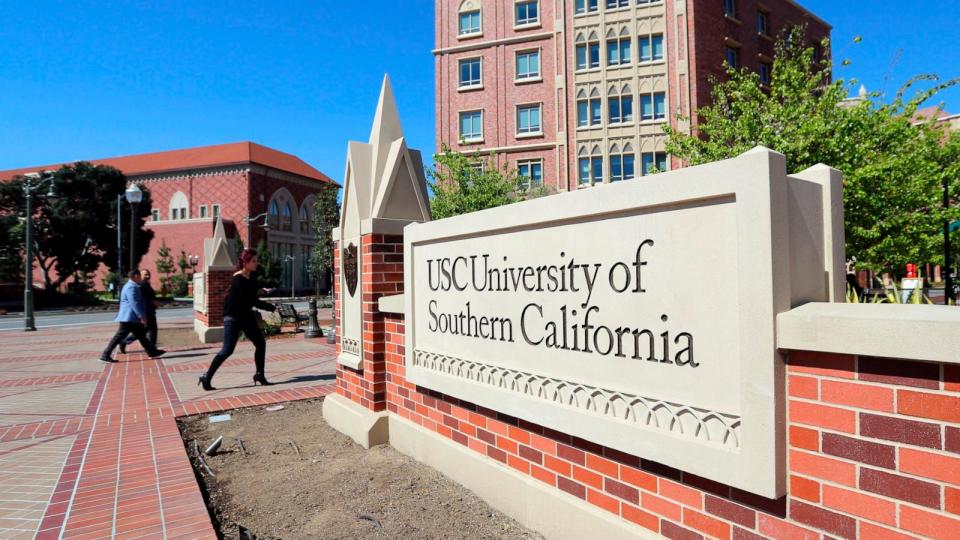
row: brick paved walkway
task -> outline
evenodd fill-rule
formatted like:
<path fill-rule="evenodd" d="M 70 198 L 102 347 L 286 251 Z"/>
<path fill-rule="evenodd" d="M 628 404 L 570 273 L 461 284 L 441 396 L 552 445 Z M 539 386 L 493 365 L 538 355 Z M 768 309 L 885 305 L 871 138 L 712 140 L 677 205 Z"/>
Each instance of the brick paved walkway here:
<path fill-rule="evenodd" d="M 174 418 L 181 416 L 321 396 L 331 392 L 334 378 L 334 350 L 322 340 L 282 339 L 268 341 L 267 377 L 276 384 L 268 388 L 252 386 L 253 347 L 241 341 L 235 354 L 216 375 L 217 392 L 203 392 L 195 382 L 216 351 L 216 345 L 170 349 L 163 359 L 151 360 L 137 350 L 117 357 L 121 362 L 107 366 L 96 360 L 115 328 L 107 325 L 43 330 L 28 334 L 15 331 L 0 332 L 0 538 L 216 538 Z M 193 321 L 178 321 L 165 327 L 190 327 Z"/>

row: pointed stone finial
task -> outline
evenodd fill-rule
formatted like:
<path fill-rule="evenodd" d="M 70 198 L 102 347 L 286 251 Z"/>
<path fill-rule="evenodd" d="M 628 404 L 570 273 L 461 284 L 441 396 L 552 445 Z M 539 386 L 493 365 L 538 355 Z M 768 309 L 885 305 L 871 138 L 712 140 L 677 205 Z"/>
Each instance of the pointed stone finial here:
<path fill-rule="evenodd" d="M 403 138 L 403 133 L 396 104 L 389 77 L 385 74 L 369 142 L 373 152 L 372 158 L 373 169 L 372 173 L 373 189 L 372 193 L 376 193 L 382 181 L 382 177 L 390 148 L 396 140 Z"/>
<path fill-rule="evenodd" d="M 236 263 L 235 253 L 227 239 L 221 216 L 218 216 L 216 223 L 213 237 L 204 240 L 205 268 L 229 269 L 235 267 Z"/>
<path fill-rule="evenodd" d="M 215 224 L 214 236 L 212 237 L 215 239 L 220 239 L 227 240 L 226 236 L 225 231 L 221 217 L 218 214 Z"/>
<path fill-rule="evenodd" d="M 866 87 L 862 83 L 858 92 L 858 97 L 861 99 L 866 99 L 868 95 L 868 94 Z"/>

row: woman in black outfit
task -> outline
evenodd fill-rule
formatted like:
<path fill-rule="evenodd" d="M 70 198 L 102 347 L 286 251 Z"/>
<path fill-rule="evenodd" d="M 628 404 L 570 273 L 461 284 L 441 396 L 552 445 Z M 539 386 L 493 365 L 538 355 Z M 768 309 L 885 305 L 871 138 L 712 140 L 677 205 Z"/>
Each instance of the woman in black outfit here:
<path fill-rule="evenodd" d="M 248 248 L 242 251 L 238 265 L 239 269 L 234 275 L 227 293 L 224 308 L 224 337 L 222 349 L 214 358 L 206 373 L 199 377 L 198 384 L 205 390 L 216 390 L 211 384 L 213 376 L 222 363 L 233 353 L 241 331 L 255 347 L 255 360 L 256 372 L 253 377 L 254 384 L 269 385 L 264 375 L 265 359 L 265 341 L 253 311 L 253 307 L 272 312 L 276 309 L 274 305 L 259 300 L 256 283 L 251 274 L 257 270 L 258 263 L 256 251 Z"/>

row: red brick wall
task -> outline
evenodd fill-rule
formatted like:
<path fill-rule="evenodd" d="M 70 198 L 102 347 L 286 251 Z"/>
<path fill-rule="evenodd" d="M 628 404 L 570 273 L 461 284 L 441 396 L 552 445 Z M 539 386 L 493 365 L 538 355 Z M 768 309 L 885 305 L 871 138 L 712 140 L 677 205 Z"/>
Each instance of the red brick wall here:
<path fill-rule="evenodd" d="M 195 317 L 202 322 L 208 327 L 216 327 L 223 326 L 224 308 L 226 294 L 228 290 L 234 274 L 234 270 L 207 270 L 204 275 L 205 283 L 205 291 L 207 307 L 206 313 L 195 312 Z"/>
<path fill-rule="evenodd" d="M 378 307 L 378 301 L 381 296 L 403 293 L 403 236 L 369 234 L 361 237 L 362 278 L 358 286 L 361 294 L 362 328 L 362 365 L 359 371 L 337 364 L 337 393 L 375 412 L 386 409 L 386 383 L 385 360 L 389 350 L 385 337 L 388 330 L 395 330 L 394 325 L 385 321 L 385 317 Z M 336 306 L 338 321 L 340 314 L 340 296 L 337 290 Z M 340 333 L 338 329 L 338 355 L 340 350 Z M 335 272 L 339 272 L 339 261 L 335 265 Z"/>
<path fill-rule="evenodd" d="M 364 360 L 363 373 L 338 368 L 337 392 L 372 410 L 382 410 L 379 393 L 383 391 L 387 410 L 489 458 L 492 466 L 511 468 L 633 523 L 673 539 L 832 538 L 960 538 L 960 366 L 797 351 L 789 353 L 788 372 L 789 493 L 775 501 L 578 438 L 409 383 L 405 378 L 404 317 L 398 314 L 371 314 L 363 339 L 375 346 Z M 393 280 L 400 267 L 398 251 L 375 251 L 373 258 L 383 257 L 382 268 L 372 261 L 364 266 L 365 277 L 387 280 L 382 286 L 371 283 L 365 291 L 371 298 L 403 288 Z M 382 247 L 398 246 L 399 239 L 393 238 Z M 392 253 L 389 271 L 385 256 L 376 253 Z"/>

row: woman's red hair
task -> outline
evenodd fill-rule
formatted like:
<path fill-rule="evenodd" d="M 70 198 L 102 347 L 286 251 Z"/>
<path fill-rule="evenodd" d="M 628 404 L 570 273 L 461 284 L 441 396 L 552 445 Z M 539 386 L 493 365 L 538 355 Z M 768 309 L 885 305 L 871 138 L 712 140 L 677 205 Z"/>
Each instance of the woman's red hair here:
<path fill-rule="evenodd" d="M 238 270 L 242 270 L 251 260 L 257 257 L 257 253 L 254 249 L 248 248 L 244 248 L 239 257 L 238 266 Z"/>

